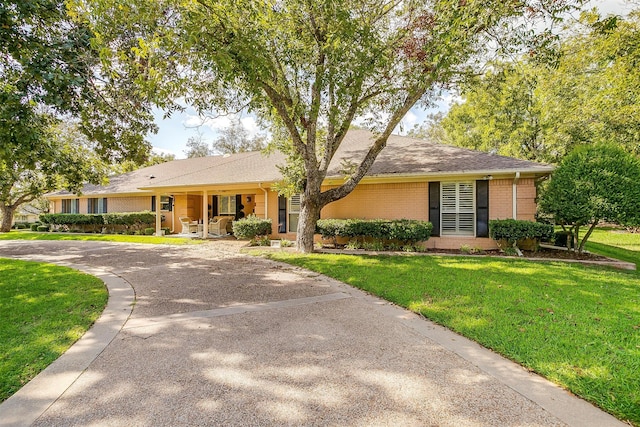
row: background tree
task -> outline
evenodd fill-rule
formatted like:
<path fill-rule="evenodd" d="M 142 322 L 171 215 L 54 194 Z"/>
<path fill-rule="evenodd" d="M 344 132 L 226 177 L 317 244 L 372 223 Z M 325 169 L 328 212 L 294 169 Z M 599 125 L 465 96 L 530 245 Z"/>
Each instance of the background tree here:
<path fill-rule="evenodd" d="M 195 136 L 189 137 L 186 144 L 187 149 L 185 152 L 187 158 L 202 157 L 210 156 L 216 154 L 210 146 L 208 142 L 206 142 L 202 134 L 198 134 Z"/>
<path fill-rule="evenodd" d="M 111 164 L 109 168 L 110 170 L 110 174 L 121 174 L 133 171 L 138 169 L 155 165 L 175 160 L 175 155 L 167 153 L 158 153 L 153 151 L 149 153 L 147 159 L 141 164 L 131 160 L 127 160 L 119 163 Z"/>
<path fill-rule="evenodd" d="M 446 115 L 428 123 L 416 132 L 433 137 L 440 142 L 532 160 L 557 163 L 577 145 L 614 141 L 630 153 L 640 154 L 640 72 L 637 66 L 640 56 L 640 15 L 637 10 L 624 19 L 616 17 L 602 18 L 592 13 L 584 13 L 580 21 L 571 28 L 570 35 L 561 41 L 559 58 L 554 67 L 539 63 L 526 56 L 516 61 L 495 63 L 488 72 L 476 79 L 469 80 L 462 93 L 463 101 L 453 105 Z"/>
<path fill-rule="evenodd" d="M 146 92 L 171 98 L 183 97 L 201 111 L 216 109 L 229 112 L 247 109 L 272 126 L 273 145 L 289 157 L 283 168 L 289 191 L 302 193 L 297 238 L 298 250 L 312 252 L 315 224 L 323 207 L 348 195 L 365 175 L 398 123 L 417 102 L 430 102 L 442 85 L 450 83 L 485 60 L 487 55 L 526 33 L 532 19 L 557 15 L 580 1 L 543 0 L 512 2 L 496 1 L 422 0 L 395 1 L 353 0 L 336 1 L 169 0 L 154 2 L 139 0 L 75 0 L 75 11 L 93 26 L 95 43 L 107 62 L 125 55 L 133 48 L 125 44 L 125 52 L 119 39 L 134 35 L 139 41 L 132 64 L 143 64 L 149 71 L 141 87 Z M 368 114 L 370 128 L 376 132 L 367 152 L 346 175 L 342 185 L 323 191 L 321 187 L 331 161 L 354 118 Z"/>
<path fill-rule="evenodd" d="M 539 207 L 543 213 L 551 215 L 557 224 L 569 227 L 574 236 L 574 247 L 581 253 L 592 232 L 601 220 L 634 226 L 640 225 L 640 160 L 616 145 L 597 144 L 590 146 L 581 146 L 565 157 L 552 175 L 550 180 L 543 188 L 539 202 Z M 582 225 L 589 228 L 581 240 L 579 234 Z"/>
<path fill-rule="evenodd" d="M 239 120 L 232 120 L 231 124 L 227 127 L 223 128 L 219 131 L 219 136 L 213 141 L 212 146 L 213 151 L 222 154 L 232 154 L 241 152 L 258 151 L 266 148 L 266 136 L 262 135 L 256 135 L 250 138 L 249 133 Z"/>
<path fill-rule="evenodd" d="M 102 183 L 108 170 L 104 162 L 96 156 L 91 146 L 77 128 L 63 123 L 55 123 L 48 115 L 40 114 L 33 117 L 22 116 L 21 121 L 29 120 L 29 128 L 24 122 L 19 128 L 23 130 L 29 129 L 33 144 L 14 144 L 14 150 L 10 159 L 0 157 L 0 232 L 10 231 L 14 212 L 20 205 L 34 201 L 46 193 L 61 188 L 67 188 L 73 191 L 79 191 L 84 182 Z"/>

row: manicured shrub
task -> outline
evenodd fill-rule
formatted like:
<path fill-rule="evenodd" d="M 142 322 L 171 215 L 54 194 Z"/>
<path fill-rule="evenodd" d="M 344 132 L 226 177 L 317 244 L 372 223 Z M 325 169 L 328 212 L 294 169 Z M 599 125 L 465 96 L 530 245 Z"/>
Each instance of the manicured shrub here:
<path fill-rule="evenodd" d="M 249 216 L 233 222 L 233 233 L 236 238 L 243 239 L 254 239 L 258 236 L 266 236 L 271 234 L 272 227 L 272 223 L 271 219 L 265 219 L 259 218 L 254 215 L 249 215 Z"/>
<path fill-rule="evenodd" d="M 41 232 L 48 232 L 50 230 L 50 226 L 48 225 L 39 225 L 36 227 L 36 231 Z"/>
<path fill-rule="evenodd" d="M 148 235 L 150 236 L 154 234 L 155 232 L 155 228 L 149 227 L 144 229 L 144 235 Z"/>
<path fill-rule="evenodd" d="M 398 220 L 386 220 L 378 219 L 372 220 L 350 219 L 322 219 L 317 222 L 317 231 L 323 238 L 332 240 L 336 246 L 338 237 L 360 240 L 364 243 L 367 239 L 375 241 L 367 247 L 393 247 L 412 246 L 418 242 L 427 241 L 431 237 L 432 226 L 431 222 L 404 219 Z M 352 243 L 349 247 L 363 247 L 363 244 Z"/>
<path fill-rule="evenodd" d="M 31 231 L 37 231 L 39 224 L 35 223 L 31 224 L 30 227 Z"/>
<path fill-rule="evenodd" d="M 546 241 L 551 241 L 554 236 L 554 229 L 552 225 L 533 222 L 529 221 L 509 219 L 503 220 L 493 220 L 489 221 L 489 233 L 491 238 L 497 241 L 506 241 L 511 246 L 523 240 L 530 239 L 537 242 Z"/>

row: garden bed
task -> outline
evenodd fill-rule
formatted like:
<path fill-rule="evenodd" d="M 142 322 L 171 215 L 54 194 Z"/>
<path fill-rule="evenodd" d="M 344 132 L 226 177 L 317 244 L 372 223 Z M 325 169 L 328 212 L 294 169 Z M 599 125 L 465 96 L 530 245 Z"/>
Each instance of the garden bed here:
<path fill-rule="evenodd" d="M 358 249 L 340 249 L 324 247 L 316 251 L 321 253 L 344 254 L 396 255 L 400 254 L 407 255 L 435 255 L 458 256 L 486 256 L 512 258 L 526 259 L 532 261 L 562 261 L 587 265 L 592 265 L 607 266 L 625 270 L 636 270 L 635 264 L 587 252 L 580 254 L 569 251 L 563 248 L 553 247 L 542 247 L 537 251 L 530 251 L 526 250 L 522 251 L 523 257 L 508 255 L 499 249 L 491 250 L 471 251 L 439 249 L 431 249 L 421 252 L 370 251 Z"/>

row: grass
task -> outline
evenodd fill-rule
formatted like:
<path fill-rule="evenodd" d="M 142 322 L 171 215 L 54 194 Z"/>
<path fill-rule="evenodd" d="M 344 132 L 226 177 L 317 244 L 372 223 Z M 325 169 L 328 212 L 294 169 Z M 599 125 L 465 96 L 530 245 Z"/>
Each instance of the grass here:
<path fill-rule="evenodd" d="M 325 274 L 403 306 L 482 344 L 563 386 L 621 419 L 640 425 L 640 280 L 638 274 L 557 262 L 538 263 L 516 260 L 485 257 L 395 256 L 367 256 L 318 254 L 304 255 L 276 251 L 266 256 Z"/>
<path fill-rule="evenodd" d="M 638 269 L 640 269 L 640 234 L 636 233 L 635 234 L 623 232 L 613 229 L 600 229 L 596 228 L 590 238 L 587 242 L 586 247 L 589 251 L 614 258 L 635 263 Z"/>
<path fill-rule="evenodd" d="M 94 277 L 69 268 L 47 264 L 4 259 L 0 258 L 0 402 L 5 400 L 46 367 L 77 341 L 101 314 L 109 297 L 102 281 Z"/>
<path fill-rule="evenodd" d="M 187 238 L 173 237 L 148 236 L 130 235 L 106 234 L 107 235 L 97 234 L 67 233 L 53 232 L 42 232 L 20 231 L 13 230 L 8 233 L 0 233 L 0 241 L 5 240 L 68 240 L 91 241 L 121 242 L 126 243 L 160 244 L 177 245 L 200 244 L 205 240 Z"/>

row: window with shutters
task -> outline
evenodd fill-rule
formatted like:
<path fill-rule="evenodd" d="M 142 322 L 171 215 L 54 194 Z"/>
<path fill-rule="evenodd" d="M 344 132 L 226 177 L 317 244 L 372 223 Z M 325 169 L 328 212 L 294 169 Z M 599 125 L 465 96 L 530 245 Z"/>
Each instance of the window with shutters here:
<path fill-rule="evenodd" d="M 441 235 L 475 236 L 475 187 L 474 182 L 441 182 Z"/>
<path fill-rule="evenodd" d="M 289 197 L 288 216 L 288 232 L 296 232 L 297 230 L 299 215 L 301 207 L 301 194 L 297 194 Z"/>
<path fill-rule="evenodd" d="M 219 205 L 218 214 L 221 215 L 231 215 L 236 216 L 236 198 L 235 194 L 230 196 L 218 196 L 218 207 Z"/>

